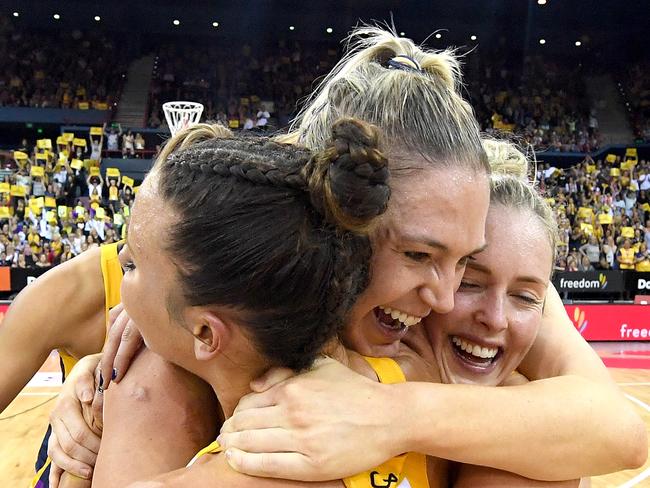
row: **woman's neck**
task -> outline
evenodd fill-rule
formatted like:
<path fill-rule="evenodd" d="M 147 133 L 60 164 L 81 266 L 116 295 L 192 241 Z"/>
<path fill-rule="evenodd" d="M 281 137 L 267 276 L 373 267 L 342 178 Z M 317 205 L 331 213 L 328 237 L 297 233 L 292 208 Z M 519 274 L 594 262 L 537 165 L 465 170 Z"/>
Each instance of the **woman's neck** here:
<path fill-rule="evenodd" d="M 264 374 L 268 368 L 268 364 L 255 363 L 251 361 L 239 361 L 236 363 L 232 361 L 227 357 L 223 357 L 210 365 L 210 370 L 206 373 L 201 375 L 212 387 L 220 403 L 225 420 L 231 417 L 241 398 L 251 392 L 250 386 L 250 382 Z M 244 368 L 242 364 L 246 365 Z"/>

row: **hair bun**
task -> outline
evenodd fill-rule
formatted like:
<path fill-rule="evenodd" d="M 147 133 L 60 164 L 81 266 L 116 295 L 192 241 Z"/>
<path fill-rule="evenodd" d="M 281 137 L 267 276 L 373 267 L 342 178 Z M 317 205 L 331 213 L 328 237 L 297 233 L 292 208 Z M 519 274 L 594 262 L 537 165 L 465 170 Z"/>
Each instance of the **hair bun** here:
<path fill-rule="evenodd" d="M 307 181 L 312 202 L 326 217 L 330 222 L 350 231 L 365 232 L 372 225 L 374 218 L 382 214 L 386 209 L 390 195 L 390 189 L 388 185 L 389 174 L 386 158 L 379 149 L 379 130 L 374 126 L 349 117 L 337 121 L 332 127 L 332 137 L 328 147 L 313 158 L 307 169 Z"/>

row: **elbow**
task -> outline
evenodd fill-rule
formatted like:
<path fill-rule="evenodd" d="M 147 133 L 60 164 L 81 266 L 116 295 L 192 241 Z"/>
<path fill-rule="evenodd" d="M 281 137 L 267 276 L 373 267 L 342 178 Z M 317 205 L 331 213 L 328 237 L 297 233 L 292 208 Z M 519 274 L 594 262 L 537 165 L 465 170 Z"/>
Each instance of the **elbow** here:
<path fill-rule="evenodd" d="M 641 417 L 634 412 L 631 405 L 629 410 L 626 414 L 628 418 L 622 421 L 619 425 L 618 433 L 614 448 L 611 452 L 618 452 L 620 456 L 618 460 L 621 470 L 626 469 L 636 469 L 641 467 L 645 464 L 648 457 L 648 436 L 645 423 Z"/>
<path fill-rule="evenodd" d="M 642 420 L 639 418 L 631 433 L 630 440 L 630 446 L 625 461 L 625 469 L 636 469 L 641 467 L 646 463 L 648 456 L 648 436 L 646 427 Z"/>

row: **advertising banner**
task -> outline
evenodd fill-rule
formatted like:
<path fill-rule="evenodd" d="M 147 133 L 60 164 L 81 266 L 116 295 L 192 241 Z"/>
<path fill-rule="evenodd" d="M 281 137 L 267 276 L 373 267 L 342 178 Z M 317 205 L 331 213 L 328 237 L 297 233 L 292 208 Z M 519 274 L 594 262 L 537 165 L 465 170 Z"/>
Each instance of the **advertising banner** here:
<path fill-rule="evenodd" d="M 574 325 L 586 340 L 591 341 L 645 341 L 650 340 L 650 306 L 627 304 L 622 305 L 612 304 L 583 304 L 579 305 L 565 305 L 566 310 Z"/>
<path fill-rule="evenodd" d="M 602 294 L 621 293 L 625 290 L 624 274 L 618 271 L 592 271 L 590 272 L 564 272 L 556 273 L 553 278 L 553 282 L 558 292 L 586 293 L 593 294 Z"/>

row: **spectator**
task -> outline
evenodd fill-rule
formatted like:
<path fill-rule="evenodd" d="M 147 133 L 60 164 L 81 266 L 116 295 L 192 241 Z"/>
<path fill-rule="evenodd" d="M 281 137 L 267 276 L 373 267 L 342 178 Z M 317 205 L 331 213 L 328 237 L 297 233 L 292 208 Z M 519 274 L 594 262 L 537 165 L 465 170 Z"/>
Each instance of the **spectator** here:
<path fill-rule="evenodd" d="M 134 140 L 134 136 L 130 128 L 122 137 L 122 154 L 123 158 L 134 157 L 135 153 Z"/>
<path fill-rule="evenodd" d="M 617 260 L 619 264 L 619 269 L 624 270 L 633 270 L 635 267 L 635 256 L 634 249 L 632 249 L 630 239 L 625 239 L 623 247 L 619 249 L 619 253 L 617 257 Z"/>
<path fill-rule="evenodd" d="M 636 254 L 635 259 L 635 270 L 641 272 L 650 272 L 650 251 L 646 243 L 644 242 L 639 245 L 639 250 Z"/>
<path fill-rule="evenodd" d="M 596 266 L 599 264 L 601 251 L 598 240 L 594 234 L 589 237 L 588 243 L 581 246 L 579 249 L 580 254 L 584 257 L 586 257 L 592 266 Z"/>

